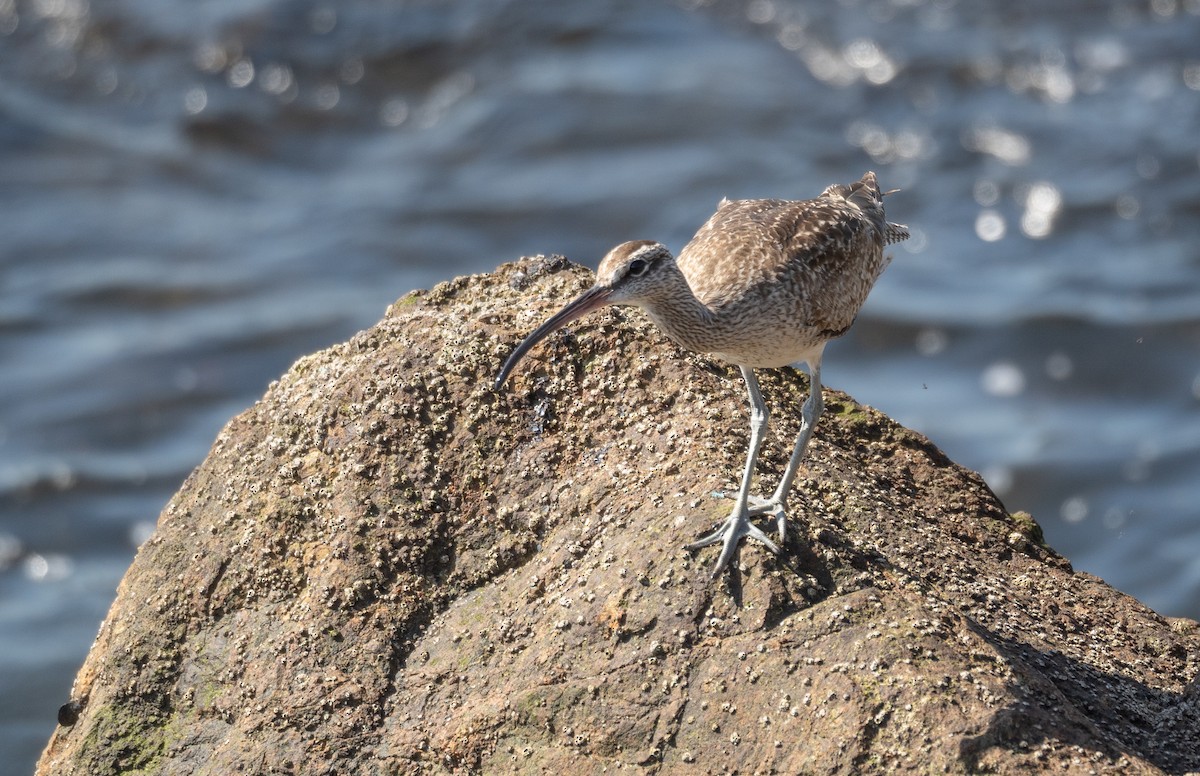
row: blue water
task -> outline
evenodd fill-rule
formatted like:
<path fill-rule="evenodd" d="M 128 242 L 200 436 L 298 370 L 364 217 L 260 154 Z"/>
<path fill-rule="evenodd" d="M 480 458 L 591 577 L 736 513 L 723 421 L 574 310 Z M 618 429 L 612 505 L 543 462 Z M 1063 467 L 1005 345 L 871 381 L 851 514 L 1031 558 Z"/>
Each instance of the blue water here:
<path fill-rule="evenodd" d="M 1010 508 L 1032 511 L 1054 545 L 1075 563 L 1171 616 L 1200 614 L 1200 0 L 1097 3 L 888 0 L 708 2 L 287 2 L 221 3 L 0 1 L 0 758 L 0 774 L 28 774 L 139 541 L 226 420 L 252 403 L 295 359 L 371 325 L 405 291 L 533 253 L 556 252 L 593 265 L 612 243 L 650 236 L 679 248 L 723 196 L 806 197 L 875 168 L 885 186 L 904 189 L 888 201 L 890 218 L 913 226 L 851 334 L 827 349 L 825 380 L 925 433 L 957 460 L 981 471 Z"/>

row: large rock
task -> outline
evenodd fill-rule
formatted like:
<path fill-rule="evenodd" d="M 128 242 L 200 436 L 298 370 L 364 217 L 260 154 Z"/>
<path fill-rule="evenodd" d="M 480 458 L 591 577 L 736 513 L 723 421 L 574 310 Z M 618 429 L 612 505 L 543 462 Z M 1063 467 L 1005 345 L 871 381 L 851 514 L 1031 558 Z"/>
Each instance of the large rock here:
<path fill-rule="evenodd" d="M 733 577 L 709 581 L 715 548 L 692 555 L 680 548 L 723 517 L 731 504 L 710 494 L 736 484 L 747 440 L 747 408 L 737 371 L 677 351 L 638 313 L 613 310 L 591 317 L 535 351 L 501 393 L 491 390 L 493 375 L 516 339 L 590 282 L 590 274 L 559 259 L 536 258 L 404 296 L 375 328 L 298 363 L 220 434 L 207 460 L 188 478 L 130 568 L 38 768 L 40 774 L 358 774 L 440 772 L 584 773 L 606 770 L 815 773 L 1018 771 L 1174 773 L 1200 768 L 1197 624 L 1165 619 L 1054 554 L 1029 515 L 1008 513 L 977 475 L 954 464 L 927 440 L 833 390 L 795 490 L 786 563 L 749 544 Z M 805 381 L 790 371 L 763 380 L 774 421 L 761 466 L 766 490 L 778 477 L 797 426 Z"/>

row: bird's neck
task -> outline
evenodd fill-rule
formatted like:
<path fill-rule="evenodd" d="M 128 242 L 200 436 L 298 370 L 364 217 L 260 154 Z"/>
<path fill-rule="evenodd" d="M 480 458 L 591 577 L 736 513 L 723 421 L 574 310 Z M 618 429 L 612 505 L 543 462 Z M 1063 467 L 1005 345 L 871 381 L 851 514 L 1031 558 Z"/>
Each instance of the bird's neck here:
<path fill-rule="evenodd" d="M 659 269 L 664 275 L 652 294 L 638 300 L 638 304 L 670 338 L 687 349 L 704 353 L 703 337 L 712 320 L 712 311 L 700 301 L 674 260 Z"/>

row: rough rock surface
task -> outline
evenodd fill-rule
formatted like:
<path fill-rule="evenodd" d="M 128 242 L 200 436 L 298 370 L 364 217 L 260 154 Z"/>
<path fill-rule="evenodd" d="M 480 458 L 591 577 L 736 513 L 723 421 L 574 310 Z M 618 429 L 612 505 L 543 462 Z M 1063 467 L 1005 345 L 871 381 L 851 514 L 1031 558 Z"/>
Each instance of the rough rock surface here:
<path fill-rule="evenodd" d="M 1178 773 L 1200 769 L 1200 699 L 1197 624 L 1166 619 L 1070 565 L 1046 546 L 1030 516 L 1008 513 L 977 475 L 950 462 L 931 442 L 833 390 L 793 495 L 788 562 L 748 544 L 733 576 L 709 581 L 715 548 L 691 555 L 680 548 L 726 515 L 730 503 L 709 494 L 736 485 L 747 439 L 747 410 L 737 370 L 679 352 L 635 311 L 610 310 L 574 325 L 533 352 L 502 392 L 492 391 L 491 378 L 516 340 L 590 282 L 590 274 L 559 259 L 537 257 L 399 299 L 379 325 L 297 364 L 219 435 L 207 460 L 185 481 L 129 570 L 39 766 L 39 774 L 352 774 L 444 772 L 590 773 L 604 771 L 719 773 L 1023 772 Z M 774 418 L 760 468 L 767 491 L 783 469 L 805 388 L 803 377 L 786 370 L 762 381 Z"/>

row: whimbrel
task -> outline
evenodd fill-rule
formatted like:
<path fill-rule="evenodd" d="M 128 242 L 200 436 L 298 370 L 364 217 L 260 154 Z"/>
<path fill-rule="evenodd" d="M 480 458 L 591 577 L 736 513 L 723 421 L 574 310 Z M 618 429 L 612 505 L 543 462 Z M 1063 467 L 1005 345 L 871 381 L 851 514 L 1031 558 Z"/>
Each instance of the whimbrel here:
<path fill-rule="evenodd" d="M 909 237 L 905 226 L 887 222 L 875 174 L 868 171 L 857 183 L 830 185 L 817 198 L 798 202 L 772 199 L 724 201 L 675 259 L 665 246 L 655 241 L 629 241 L 614 247 L 600 263 L 595 285 L 555 314 L 517 346 L 501 369 L 495 384 L 498 390 L 524 354 L 553 331 L 605 305 L 639 306 L 675 343 L 695 352 L 708 354 L 740 366 L 750 400 L 750 443 L 741 481 L 730 516 L 711 533 L 686 547 L 689 551 L 719 543 L 723 546 L 712 574 L 714 578 L 729 564 L 743 536 L 755 539 L 778 555 L 781 548 L 750 520 L 754 515 L 774 515 L 781 545 L 786 539 L 786 500 L 823 405 L 820 374 L 822 354 L 827 342 L 847 331 L 888 260 L 883 247 Z M 751 481 L 769 415 L 753 369 L 804 365 L 810 376 L 810 393 L 802 408 L 802 423 L 782 480 L 769 498 L 750 495 Z"/>

